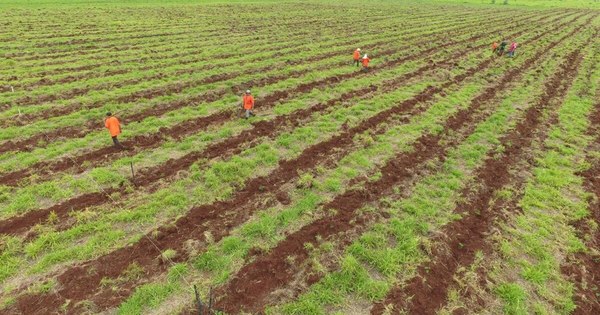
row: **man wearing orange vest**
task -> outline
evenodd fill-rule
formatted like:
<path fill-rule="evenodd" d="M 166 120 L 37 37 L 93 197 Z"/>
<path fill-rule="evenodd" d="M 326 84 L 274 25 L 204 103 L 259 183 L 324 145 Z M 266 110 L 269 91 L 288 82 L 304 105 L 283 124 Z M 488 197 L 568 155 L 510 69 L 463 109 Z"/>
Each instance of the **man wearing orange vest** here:
<path fill-rule="evenodd" d="M 119 149 L 125 149 L 120 143 L 118 139 L 118 136 L 121 132 L 121 128 L 119 120 L 115 117 L 111 115 L 113 114 L 109 112 L 106 114 L 107 118 L 105 120 L 105 127 L 109 130 L 110 136 L 111 136 L 115 147 Z"/>
<path fill-rule="evenodd" d="M 497 53 L 499 46 L 498 42 L 494 42 L 492 45 L 492 53 L 495 54 Z"/>
<path fill-rule="evenodd" d="M 361 50 L 362 49 L 358 48 L 354 51 L 353 56 L 354 62 L 357 68 L 360 64 L 360 54 Z"/>
<path fill-rule="evenodd" d="M 246 90 L 245 94 L 243 96 L 243 102 L 242 106 L 245 111 L 245 119 L 247 119 L 251 116 L 256 116 L 253 112 L 254 106 L 254 99 L 252 95 L 250 90 Z"/>
<path fill-rule="evenodd" d="M 370 63 L 370 58 L 368 58 L 367 54 L 365 54 L 362 59 L 362 64 L 363 66 L 362 71 L 366 72 L 368 71 L 369 61 Z"/>

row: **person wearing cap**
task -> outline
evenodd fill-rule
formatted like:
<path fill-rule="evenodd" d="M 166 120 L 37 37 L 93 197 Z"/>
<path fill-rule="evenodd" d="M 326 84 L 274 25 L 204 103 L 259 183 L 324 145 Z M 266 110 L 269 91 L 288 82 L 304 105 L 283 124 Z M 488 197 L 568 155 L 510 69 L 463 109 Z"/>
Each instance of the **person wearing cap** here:
<path fill-rule="evenodd" d="M 354 63 L 356 66 L 357 68 L 360 64 L 360 58 L 361 50 L 362 49 L 358 48 L 354 51 L 353 55 Z"/>
<path fill-rule="evenodd" d="M 110 111 L 106 115 L 105 122 L 105 126 L 109 131 L 109 133 L 113 141 L 114 146 L 119 149 L 124 149 L 124 148 L 120 143 L 118 139 L 118 135 L 119 136 L 121 132 L 121 128 L 119 120 L 115 117 L 114 117 Z"/>
<path fill-rule="evenodd" d="M 242 106 L 245 111 L 245 117 L 246 119 L 250 117 L 251 116 L 255 116 L 253 112 L 254 106 L 254 99 L 252 95 L 250 90 L 246 90 L 245 94 L 243 96 L 243 101 Z"/>
<path fill-rule="evenodd" d="M 367 54 L 365 54 L 362 59 L 362 67 L 363 65 L 362 71 L 366 72 L 368 71 L 368 67 L 369 65 L 370 59 Z"/>

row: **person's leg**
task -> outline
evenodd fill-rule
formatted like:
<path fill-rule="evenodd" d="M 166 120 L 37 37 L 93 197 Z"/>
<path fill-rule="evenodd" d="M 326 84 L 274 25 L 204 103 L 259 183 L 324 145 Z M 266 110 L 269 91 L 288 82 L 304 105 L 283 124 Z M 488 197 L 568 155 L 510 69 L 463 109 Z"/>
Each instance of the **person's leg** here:
<path fill-rule="evenodd" d="M 249 118 L 250 114 L 250 110 L 246 109 L 245 113 L 245 117 L 246 119 Z"/>
<path fill-rule="evenodd" d="M 123 147 L 120 143 L 117 137 L 118 136 L 113 136 L 112 138 L 114 146 L 120 149 L 124 148 Z"/>

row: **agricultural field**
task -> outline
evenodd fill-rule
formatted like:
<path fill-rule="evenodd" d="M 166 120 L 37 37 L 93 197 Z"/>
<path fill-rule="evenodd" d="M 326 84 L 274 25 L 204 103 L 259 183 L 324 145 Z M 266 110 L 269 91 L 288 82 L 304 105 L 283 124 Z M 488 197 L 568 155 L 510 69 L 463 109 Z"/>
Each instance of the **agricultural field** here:
<path fill-rule="evenodd" d="M 0 1 L 0 314 L 555 314 L 600 314 L 600 6 L 597 1 L 468 1 L 464 3 L 441 1 L 164 1 Z M 115 148 L 103 122 L 108 111 L 121 120 L 123 151 Z M 505 39 L 520 43 L 513 58 L 492 54 L 491 43 Z M 250 88 L 256 101 L 256 117 L 242 119 L 241 101 L 245 90 Z M 359 47 L 372 58 L 367 72 L 353 64 L 352 52 Z"/>

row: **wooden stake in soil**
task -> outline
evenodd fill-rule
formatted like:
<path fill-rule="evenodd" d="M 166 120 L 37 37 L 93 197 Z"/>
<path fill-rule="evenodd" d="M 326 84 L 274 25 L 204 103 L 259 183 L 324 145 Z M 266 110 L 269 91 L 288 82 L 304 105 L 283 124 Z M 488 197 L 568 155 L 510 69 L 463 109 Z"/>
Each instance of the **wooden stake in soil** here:
<path fill-rule="evenodd" d="M 196 285 L 192 286 L 194 287 L 196 301 L 198 310 L 198 314 L 201 315 L 202 315 L 202 303 L 200 299 L 198 291 Z"/>
<path fill-rule="evenodd" d="M 131 172 L 132 177 L 132 181 L 134 184 L 135 186 L 135 177 L 133 165 L 133 162 L 130 162 Z"/>
<path fill-rule="evenodd" d="M 208 308 L 209 312 L 212 310 L 213 298 L 213 288 L 211 287 L 209 291 L 209 304 Z"/>

